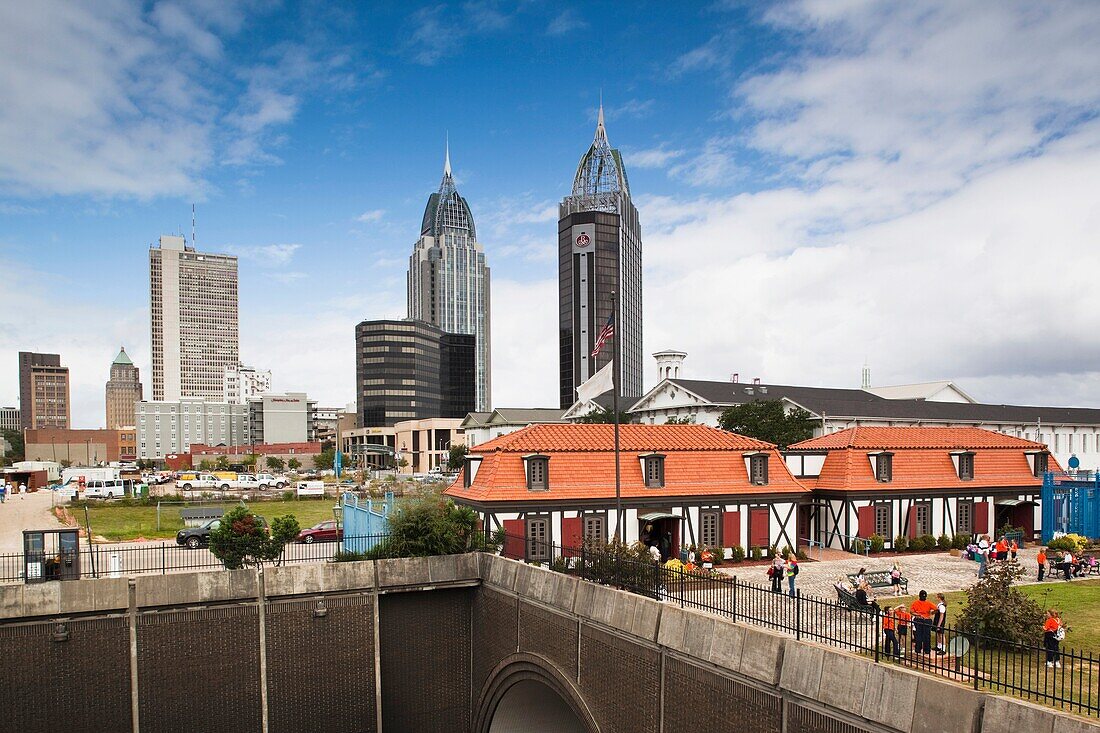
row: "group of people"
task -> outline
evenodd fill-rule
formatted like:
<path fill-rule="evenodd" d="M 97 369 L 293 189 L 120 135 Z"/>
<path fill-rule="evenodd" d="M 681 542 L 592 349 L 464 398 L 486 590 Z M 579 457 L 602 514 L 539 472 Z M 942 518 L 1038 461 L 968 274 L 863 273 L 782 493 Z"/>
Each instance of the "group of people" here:
<path fill-rule="evenodd" d="M 0 481 L 0 503 L 5 503 L 9 495 L 13 497 L 18 494 L 21 500 L 25 496 L 27 489 L 25 482 L 17 484 L 6 481 Z"/>
<path fill-rule="evenodd" d="M 795 597 L 795 590 L 796 578 L 799 572 L 798 558 L 792 553 L 788 554 L 786 560 L 777 552 L 772 564 L 767 570 L 767 574 L 771 582 L 771 591 L 781 594 L 783 578 L 787 580 L 789 596 Z"/>
<path fill-rule="evenodd" d="M 1047 548 L 1041 548 L 1037 556 L 1038 570 L 1038 580 L 1043 581 L 1049 567 L 1051 576 L 1055 570 L 1063 574 L 1064 580 L 1069 581 L 1074 577 L 1086 577 L 1098 563 L 1095 557 L 1077 556 L 1067 549 L 1061 556 L 1054 554 L 1052 561 L 1047 553 Z"/>
<path fill-rule="evenodd" d="M 966 548 L 969 554 L 978 564 L 977 575 L 979 579 L 984 577 L 989 562 L 1002 562 L 1007 561 L 1016 562 L 1020 545 L 1015 538 L 1010 540 L 1003 534 L 995 543 L 988 534 L 982 534 L 976 544 Z"/>

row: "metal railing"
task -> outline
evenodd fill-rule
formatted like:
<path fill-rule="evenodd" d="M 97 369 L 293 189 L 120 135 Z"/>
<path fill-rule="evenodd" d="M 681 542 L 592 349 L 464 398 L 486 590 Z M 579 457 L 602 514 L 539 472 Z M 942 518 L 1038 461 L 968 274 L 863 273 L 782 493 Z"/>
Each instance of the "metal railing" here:
<path fill-rule="evenodd" d="M 174 540 L 124 545 L 81 545 L 79 558 L 80 578 L 114 577 L 153 573 L 163 574 L 182 571 L 223 569 L 224 565 L 204 546 L 193 549 L 179 545 Z M 371 548 L 385 540 L 388 534 L 377 534 L 365 536 L 345 537 L 339 541 L 305 543 L 295 542 L 286 545 L 281 556 L 270 564 L 277 565 L 310 562 L 332 561 L 344 548 L 345 543 Z M 0 582 L 24 582 L 24 557 L 22 553 L 0 554 Z"/>
<path fill-rule="evenodd" d="M 564 548 L 552 544 L 535 548 L 553 570 L 573 574 L 585 580 L 621 588 L 665 602 L 790 634 L 796 638 L 834 646 L 872 658 L 877 663 L 894 663 L 966 684 L 974 688 L 1000 692 L 1090 716 L 1100 716 L 1100 656 L 1059 646 L 1057 651 L 1038 644 L 1016 643 L 950 626 L 934 629 L 932 620 L 909 621 L 901 634 L 901 621 L 888 609 L 876 605 L 856 606 L 829 599 L 804 594 L 797 590 L 790 596 L 785 579 L 780 592 L 715 571 L 686 570 L 630 557 L 624 549 Z"/>

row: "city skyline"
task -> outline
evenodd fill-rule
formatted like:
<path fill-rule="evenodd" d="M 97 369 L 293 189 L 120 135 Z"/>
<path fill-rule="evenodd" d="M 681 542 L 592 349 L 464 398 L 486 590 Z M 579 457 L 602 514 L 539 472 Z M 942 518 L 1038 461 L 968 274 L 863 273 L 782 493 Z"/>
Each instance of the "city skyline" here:
<path fill-rule="evenodd" d="M 566 193 L 579 142 L 592 133 L 602 87 L 615 143 L 621 147 L 645 230 L 645 354 L 670 347 L 690 352 L 687 377 L 721 379 L 733 372 L 771 382 L 856 387 L 865 361 L 876 385 L 952 378 L 984 402 L 1100 405 L 1096 313 L 1086 275 L 1095 268 L 1093 172 L 1100 163 L 1100 58 L 1093 52 L 1100 16 L 1090 3 L 1000 4 L 992 8 L 945 2 L 892 11 L 871 5 L 825 7 L 798 2 L 779 5 L 719 4 L 688 10 L 651 5 L 621 23 L 612 3 L 544 8 L 485 3 L 435 7 L 256 11 L 226 4 L 70 7 L 46 3 L 0 10 L 0 88 L 13 103 L 0 112 L 0 265 L 10 277 L 0 293 L 0 350 L 60 353 L 70 372 L 73 427 L 100 425 L 105 367 L 125 342 L 137 367 L 151 375 L 145 250 L 160 234 L 189 231 L 190 203 L 198 202 L 197 249 L 235 254 L 241 261 L 241 352 L 250 362 L 275 367 L 276 390 L 301 389 L 325 404 L 352 400 L 354 358 L 348 333 L 360 320 L 404 315 L 408 235 L 422 215 L 423 192 L 437 186 L 438 144 L 447 130 L 456 153 L 455 179 L 470 202 L 493 273 L 493 405 L 555 405 L 558 395 L 554 260 L 556 204 Z M 18 405 L 17 374 L 0 369 L 0 405 Z"/>

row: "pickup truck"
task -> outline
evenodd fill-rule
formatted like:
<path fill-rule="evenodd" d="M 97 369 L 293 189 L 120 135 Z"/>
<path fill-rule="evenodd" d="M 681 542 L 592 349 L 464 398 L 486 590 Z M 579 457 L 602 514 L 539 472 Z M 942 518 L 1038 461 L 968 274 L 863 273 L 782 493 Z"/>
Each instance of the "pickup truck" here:
<path fill-rule="evenodd" d="M 287 487 L 290 483 L 283 477 L 264 473 L 262 474 L 240 474 L 237 479 L 230 484 L 235 488 L 265 490 L 272 489 L 281 490 Z"/>
<path fill-rule="evenodd" d="M 219 478 L 211 474 L 202 473 L 204 474 L 190 475 L 178 482 L 177 487 L 183 491 L 202 490 L 228 490 L 233 488 L 233 480 Z"/>

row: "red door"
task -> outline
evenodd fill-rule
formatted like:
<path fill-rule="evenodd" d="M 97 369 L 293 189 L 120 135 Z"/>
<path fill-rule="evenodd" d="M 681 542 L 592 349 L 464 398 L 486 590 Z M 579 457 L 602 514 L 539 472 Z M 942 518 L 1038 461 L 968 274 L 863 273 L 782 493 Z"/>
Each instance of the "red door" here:
<path fill-rule="evenodd" d="M 769 510 L 767 507 L 758 507 L 749 509 L 749 538 L 750 546 L 759 547 L 766 550 L 770 545 Z"/>
<path fill-rule="evenodd" d="M 576 556 L 579 552 L 583 542 L 582 531 L 582 521 L 581 517 L 563 517 L 561 522 L 562 534 L 562 552 L 563 556 L 570 557 Z"/>
<path fill-rule="evenodd" d="M 522 519 L 515 519 L 511 520 L 504 520 L 502 524 L 505 531 L 505 539 L 503 544 L 502 555 L 511 559 L 524 560 L 526 556 L 526 522 Z"/>
<path fill-rule="evenodd" d="M 858 529 L 857 533 L 858 537 L 865 539 L 869 538 L 874 533 L 875 525 L 875 506 L 870 506 L 857 508 L 858 518 Z"/>
<path fill-rule="evenodd" d="M 738 511 L 722 512 L 722 543 L 724 547 L 732 547 L 741 545 L 740 530 L 740 514 Z"/>
<path fill-rule="evenodd" d="M 973 526 L 976 534 L 986 534 L 989 530 L 989 502 L 974 502 L 974 517 Z"/>

